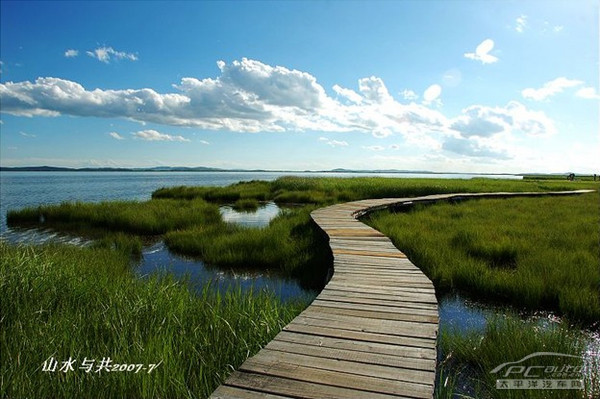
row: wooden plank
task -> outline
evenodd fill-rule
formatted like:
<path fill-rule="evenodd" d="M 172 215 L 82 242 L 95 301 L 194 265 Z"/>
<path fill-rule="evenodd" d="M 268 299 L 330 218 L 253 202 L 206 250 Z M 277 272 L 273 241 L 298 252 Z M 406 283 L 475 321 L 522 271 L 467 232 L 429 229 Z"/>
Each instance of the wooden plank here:
<path fill-rule="evenodd" d="M 385 378 L 355 374 L 335 369 L 318 369 L 302 364 L 302 356 L 289 354 L 286 358 L 291 358 L 294 363 L 289 363 L 267 355 L 248 359 L 239 369 L 243 371 L 266 374 L 272 376 L 297 379 L 298 380 L 338 387 L 351 388 L 364 391 L 363 395 L 370 398 L 372 393 L 394 395 L 401 395 L 405 397 L 420 398 L 431 398 L 433 391 L 433 386 L 419 384 L 401 380 L 403 376 L 399 369 L 396 373 L 398 380 L 393 380 Z M 413 378 L 428 379 L 435 379 L 426 374 L 417 375 Z M 337 363 L 341 368 L 342 362 L 333 361 L 327 365 L 333 366 Z M 368 367 L 374 368 L 382 366 L 369 366 L 361 365 L 363 371 Z M 349 371 L 358 371 L 359 369 L 353 368 Z M 319 365 L 326 359 L 320 359 Z M 383 372 L 378 369 L 372 372 Z M 342 365 L 348 367 L 347 363 Z"/>
<path fill-rule="evenodd" d="M 299 333 L 319 335 L 334 338 L 341 338 L 359 341 L 398 345 L 436 350 L 435 340 L 417 338 L 399 335 L 394 335 L 382 333 L 370 332 L 362 330 L 340 329 L 333 327 L 324 327 L 313 325 L 307 325 L 293 322 L 284 327 L 284 330 Z"/>
<path fill-rule="evenodd" d="M 384 314 L 382 317 L 392 317 L 405 314 L 419 316 L 427 316 L 437 321 L 438 313 L 437 308 L 421 309 L 412 307 L 407 309 L 402 303 L 398 303 L 394 306 L 388 305 L 381 305 L 358 303 L 348 303 L 348 302 L 323 299 L 318 298 L 313 301 L 311 307 L 322 307 L 359 311 L 375 315 Z M 374 316 L 369 316 L 372 318 L 381 318 Z M 406 320 L 403 317 L 402 320 Z"/>
<path fill-rule="evenodd" d="M 409 324 L 402 324 L 399 320 L 368 319 L 362 317 L 313 311 L 311 313 L 303 314 L 294 319 L 288 326 L 304 326 L 330 328 L 342 330 L 399 336 L 414 338 L 413 343 L 421 343 L 423 347 L 428 347 L 435 344 L 435 340 L 437 335 L 437 326 L 432 327 L 422 326 L 417 323 Z"/>
<path fill-rule="evenodd" d="M 388 258 L 406 258 L 406 255 L 400 252 L 390 252 L 370 250 L 358 249 L 341 249 L 333 248 L 332 251 L 334 255 L 341 254 L 363 256 L 370 256 Z"/>
<path fill-rule="evenodd" d="M 398 396 L 370 392 L 358 389 L 353 389 L 321 384 L 299 379 L 278 377 L 271 375 L 236 371 L 226 380 L 226 385 L 281 395 L 287 395 L 294 398 L 311 399 L 363 399 L 367 398 L 374 399 L 396 399 Z"/>
<path fill-rule="evenodd" d="M 302 366 L 315 369 L 340 372 L 357 376 L 374 376 L 379 379 L 386 379 L 396 381 L 410 382 L 419 381 L 418 385 L 433 385 L 421 381 L 426 381 L 435 375 L 433 368 L 425 370 L 388 366 L 321 356 L 317 357 L 306 354 L 301 354 L 264 348 L 264 355 L 259 357 L 251 358 L 258 363 L 264 364 L 275 363 L 285 363 Z"/>
<path fill-rule="evenodd" d="M 395 344 L 379 343 L 340 338 L 334 338 L 325 336 L 299 333 L 283 330 L 273 340 L 327 348 L 342 349 L 350 350 L 359 353 L 369 353 L 396 356 L 406 358 L 426 359 L 432 361 L 436 361 L 436 350 L 431 348 L 420 348 Z"/>
<path fill-rule="evenodd" d="M 251 390 L 235 387 L 222 385 L 216 389 L 211 396 L 211 398 L 216 399 L 293 399 L 292 397 L 288 396 L 275 395 L 258 391 Z"/>
<path fill-rule="evenodd" d="M 431 305 L 436 305 L 437 301 L 434 295 L 399 291 L 392 294 L 378 292 L 375 290 L 360 290 L 350 287 L 342 287 L 336 288 L 332 287 L 327 290 L 322 292 L 320 295 L 334 295 L 355 298 L 360 298 L 377 299 L 390 301 L 411 302 L 426 304 Z"/>
<path fill-rule="evenodd" d="M 404 357 L 396 355 L 388 355 L 352 350 L 316 346 L 273 340 L 265 348 L 270 350 L 305 355 L 319 358 L 322 357 L 330 359 L 341 360 L 392 367 L 430 371 L 435 370 L 435 359 L 419 359 L 412 357 Z"/>
<path fill-rule="evenodd" d="M 351 304 L 357 304 L 378 305 L 392 308 L 399 307 L 413 309 L 426 309 L 434 311 L 437 311 L 437 305 L 429 303 L 402 301 L 404 302 L 399 302 L 396 300 L 387 300 L 368 298 L 353 296 L 334 295 L 329 291 L 321 294 L 316 298 L 320 300 L 326 300 Z"/>
<path fill-rule="evenodd" d="M 387 293 L 394 294 L 400 292 L 416 292 L 425 294 L 429 294 L 435 297 L 435 292 L 433 288 L 413 287 L 403 287 L 399 288 L 389 287 L 384 287 L 376 283 L 366 284 L 360 283 L 356 283 L 349 280 L 337 279 L 334 280 L 336 274 L 329 282 L 328 287 L 331 285 L 332 288 L 337 287 L 350 287 L 354 289 L 366 289 L 375 290 L 375 292 Z"/>

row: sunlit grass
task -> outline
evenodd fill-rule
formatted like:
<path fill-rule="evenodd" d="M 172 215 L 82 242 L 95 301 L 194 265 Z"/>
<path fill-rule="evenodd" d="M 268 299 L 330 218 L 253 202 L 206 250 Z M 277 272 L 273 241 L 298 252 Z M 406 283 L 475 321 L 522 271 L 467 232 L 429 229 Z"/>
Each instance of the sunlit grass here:
<path fill-rule="evenodd" d="M 169 231 L 200 224 L 218 223 L 221 219 L 217 206 L 201 200 L 188 201 L 184 200 L 155 200 L 142 202 L 128 201 L 117 201 L 97 203 L 67 202 L 57 205 L 46 205 L 18 210 L 9 210 L 7 217 L 8 225 L 22 225 L 26 224 L 53 227 L 59 229 L 69 229 L 85 233 L 100 230 L 121 232 L 145 235 L 152 235 L 163 234 Z"/>
<path fill-rule="evenodd" d="M 480 299 L 510 304 L 520 308 L 556 310 L 574 320 L 590 323 L 600 320 L 599 222 L 600 218 L 598 193 L 578 196 L 473 200 L 456 204 L 437 204 L 429 206 L 418 206 L 412 211 L 404 213 L 381 212 L 372 216 L 370 223 L 389 237 L 419 267 L 431 278 L 437 289 L 447 290 L 452 289 L 462 290 Z"/>
<path fill-rule="evenodd" d="M 0 291 L 2 295 L 0 306 L 0 397 L 15 398 L 74 398 L 79 397 L 112 398 L 122 397 L 135 398 L 206 398 L 231 371 L 267 342 L 306 305 L 290 302 L 283 304 L 274 295 L 263 292 L 245 293 L 236 288 L 222 295 L 207 285 L 200 293 L 192 292 L 184 282 L 178 282 L 168 276 L 139 280 L 130 271 L 128 256 L 114 250 L 65 246 L 49 247 L 14 247 L 0 242 Z M 105 357 L 111 357 L 114 363 L 154 364 L 162 362 L 152 374 L 127 372 L 89 373 L 78 369 L 85 357 L 99 361 Z M 78 360 L 74 372 L 42 372 L 42 363 L 51 357 L 63 362 L 71 357 Z"/>
<path fill-rule="evenodd" d="M 183 187 L 163 188 L 153 192 L 153 198 L 172 198 L 185 199 L 200 198 L 214 202 L 232 202 L 239 199 L 252 198 L 260 201 L 273 200 L 278 203 L 293 203 L 324 204 L 369 198 L 406 197 L 445 193 L 468 192 L 570 190 L 586 188 L 599 188 L 600 182 L 591 181 L 543 180 L 538 179 L 526 180 L 509 180 L 481 178 L 468 180 L 462 179 L 426 179 L 373 177 L 329 178 L 297 177 L 289 176 L 279 178 L 271 182 L 254 181 L 238 183 L 227 187 Z"/>
<path fill-rule="evenodd" d="M 331 252 L 319 229 L 310 218 L 311 207 L 284 212 L 271 221 L 269 225 L 261 228 L 252 228 L 229 224 L 209 227 L 199 226 L 195 228 L 170 232 L 164 237 L 168 247 L 175 252 L 199 257 L 209 264 L 237 268 L 253 268 L 277 270 L 287 275 L 296 277 L 305 288 L 321 288 L 328 269 L 332 263 Z"/>

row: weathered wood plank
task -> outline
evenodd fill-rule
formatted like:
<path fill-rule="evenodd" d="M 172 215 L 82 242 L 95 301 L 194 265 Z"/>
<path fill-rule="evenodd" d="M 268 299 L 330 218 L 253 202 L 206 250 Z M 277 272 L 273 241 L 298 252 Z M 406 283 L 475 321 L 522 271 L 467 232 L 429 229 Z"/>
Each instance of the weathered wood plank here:
<path fill-rule="evenodd" d="M 276 340 L 272 340 L 265 348 L 270 350 L 311 356 L 317 358 L 322 357 L 330 359 L 341 360 L 393 367 L 430 371 L 435 368 L 435 359 L 420 359 L 412 357 L 404 357 L 396 355 L 391 355 L 372 353 L 361 351 L 326 347 L 322 347 Z"/>
<path fill-rule="evenodd" d="M 216 389 L 211 396 L 211 398 L 218 399 L 285 399 L 293 399 L 292 397 L 288 396 L 275 395 L 263 392 L 251 390 L 235 387 L 223 385 Z"/>
<path fill-rule="evenodd" d="M 291 363 L 270 356 L 265 349 L 265 356 L 258 356 L 248 359 L 239 369 L 245 371 L 265 374 L 315 383 L 346 388 L 352 388 L 368 392 L 368 394 L 364 393 L 365 397 L 371 397 L 371 393 L 408 396 L 414 398 L 431 398 L 433 391 L 433 385 L 429 386 L 405 381 L 400 378 L 405 378 L 400 369 L 396 369 L 396 380 L 392 380 L 393 375 L 386 374 L 386 378 L 378 377 L 378 373 L 384 373 L 382 366 L 359 365 L 362 367 L 352 367 L 352 362 L 333 361 L 329 363 L 320 358 L 316 365 L 326 364 L 326 368 L 314 368 L 304 363 L 313 364 L 309 361 L 303 361 L 304 357 L 300 355 L 287 354 L 286 358 L 291 359 Z M 371 376 L 356 374 L 351 372 L 365 371 L 369 368 L 373 368 Z M 412 377 L 418 380 L 433 379 L 428 375 L 416 374 Z M 344 365 L 349 372 L 340 370 Z"/>
<path fill-rule="evenodd" d="M 288 395 L 294 398 L 313 399 L 363 399 L 367 398 L 378 399 L 395 399 L 399 397 L 357 389 L 321 384 L 309 381 L 292 378 L 283 378 L 267 374 L 236 371 L 227 380 L 225 384 L 231 386 L 238 387 L 281 395 Z"/>
<path fill-rule="evenodd" d="M 436 353 L 435 349 L 429 348 L 421 348 L 396 344 L 379 343 L 341 338 L 334 338 L 320 335 L 297 333 L 283 330 L 274 339 L 274 340 L 328 348 L 351 350 L 358 353 L 370 353 L 420 359 L 436 360 Z"/>

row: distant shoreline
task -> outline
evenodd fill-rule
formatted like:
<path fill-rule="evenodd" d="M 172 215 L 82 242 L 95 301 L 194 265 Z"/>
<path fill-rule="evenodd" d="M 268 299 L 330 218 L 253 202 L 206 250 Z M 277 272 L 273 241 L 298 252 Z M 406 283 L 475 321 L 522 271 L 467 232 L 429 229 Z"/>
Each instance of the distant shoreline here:
<path fill-rule="evenodd" d="M 24 167 L 0 167 L 0 172 L 216 172 L 225 173 L 229 172 L 236 173 L 324 173 L 366 173 L 414 174 L 449 175 L 482 175 L 497 176 L 501 175 L 512 176 L 565 176 L 569 174 L 568 172 L 562 173 L 490 173 L 466 172 L 441 172 L 417 170 L 397 170 L 393 169 L 385 170 L 362 170 L 342 169 L 320 170 L 280 170 L 258 169 L 225 169 L 205 167 L 162 167 L 140 168 L 76 168 L 45 166 L 26 166 Z M 575 174 L 578 175 L 590 175 L 588 174 Z"/>

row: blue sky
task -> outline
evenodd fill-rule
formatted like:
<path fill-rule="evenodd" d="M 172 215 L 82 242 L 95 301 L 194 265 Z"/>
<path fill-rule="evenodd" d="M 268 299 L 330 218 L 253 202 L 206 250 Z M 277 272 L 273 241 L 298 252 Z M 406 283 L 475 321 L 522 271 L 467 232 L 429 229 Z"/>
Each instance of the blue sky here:
<path fill-rule="evenodd" d="M 17 2 L 1 0 L 0 72 L 0 162 L 2 166 L 45 165 L 78 167 L 97 166 L 143 167 L 164 165 L 302 170 L 335 168 L 432 170 L 437 171 L 516 173 L 521 172 L 559 172 L 600 173 L 599 97 L 599 7 L 597 1 L 414 1 L 123 2 Z"/>

